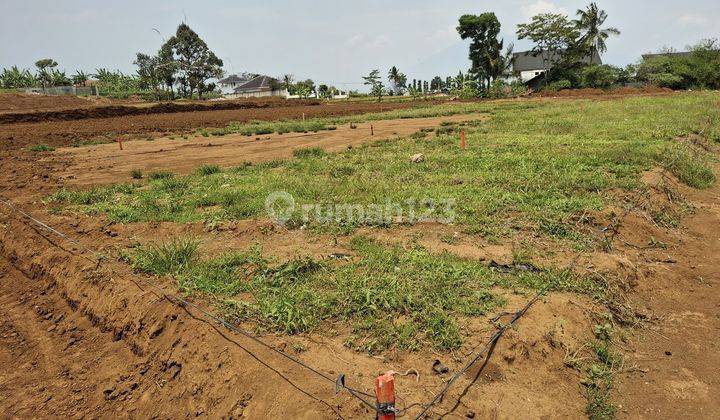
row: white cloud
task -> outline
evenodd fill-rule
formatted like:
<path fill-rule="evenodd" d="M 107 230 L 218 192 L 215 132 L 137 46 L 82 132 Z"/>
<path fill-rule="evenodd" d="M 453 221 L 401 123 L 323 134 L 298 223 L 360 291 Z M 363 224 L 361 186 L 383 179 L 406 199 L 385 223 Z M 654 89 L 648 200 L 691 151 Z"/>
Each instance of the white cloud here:
<path fill-rule="evenodd" d="M 528 19 L 538 14 L 545 13 L 552 13 L 569 14 L 565 8 L 559 6 L 552 2 L 544 0 L 538 0 L 532 3 L 528 4 L 521 7 L 522 12 L 525 18 Z"/>
<path fill-rule="evenodd" d="M 702 26 L 706 25 L 709 21 L 706 17 L 698 14 L 690 13 L 686 13 L 679 16 L 678 20 L 682 25 L 687 26 Z"/>
<path fill-rule="evenodd" d="M 345 41 L 345 45 L 348 47 L 356 47 L 360 45 L 365 39 L 366 38 L 364 34 L 356 34 L 350 38 Z"/>
<path fill-rule="evenodd" d="M 444 28 L 439 29 L 433 32 L 431 39 L 436 40 L 443 42 L 450 41 L 457 41 L 459 37 L 455 24 L 452 24 Z"/>
<path fill-rule="evenodd" d="M 356 34 L 345 41 L 345 46 L 351 48 L 358 48 L 369 49 L 380 48 L 385 47 L 389 45 L 391 40 L 389 36 L 383 34 L 377 35 L 373 38 L 369 38 L 364 34 Z"/>

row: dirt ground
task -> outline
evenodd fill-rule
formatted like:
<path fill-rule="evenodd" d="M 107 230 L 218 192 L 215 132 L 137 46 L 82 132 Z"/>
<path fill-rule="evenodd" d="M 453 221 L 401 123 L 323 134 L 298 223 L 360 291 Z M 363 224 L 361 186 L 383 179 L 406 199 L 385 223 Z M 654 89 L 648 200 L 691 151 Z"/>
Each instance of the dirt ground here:
<path fill-rule="evenodd" d="M 23 113 L 21 119 L 29 122 L 2 122 L 2 114 L 0 114 L 0 150 L 14 150 L 31 145 L 44 144 L 55 146 L 69 146 L 77 143 L 91 141 L 112 141 L 122 138 L 126 139 L 142 137 L 147 138 L 161 137 L 169 133 L 186 133 L 204 127 L 222 127 L 233 121 L 246 122 L 253 120 L 273 120 L 320 117 L 352 115 L 371 112 L 380 112 L 413 107 L 420 105 L 428 105 L 428 101 L 383 103 L 369 102 L 319 103 L 315 101 L 300 102 L 292 101 L 229 101 L 228 103 L 220 102 L 213 105 L 204 104 L 164 105 L 157 110 L 164 110 L 169 112 L 147 113 L 147 107 L 133 106 L 104 106 L 88 108 L 69 109 L 51 112 L 57 119 L 36 121 L 37 113 Z M 127 109 L 138 109 L 139 114 L 127 114 Z M 61 115 L 74 116 L 66 120 L 62 120 Z M 211 106 L 212 110 L 202 110 Z M 83 117 L 79 119 L 73 117 L 79 115 Z M 192 111 L 183 111 L 190 107 Z"/>
<path fill-rule="evenodd" d="M 29 224 L 0 204 L 0 411 L 3 417 L 91 417 L 370 418 L 374 415 L 346 392 L 335 395 L 333 383 L 319 377 L 247 339 L 209 322 L 192 308 L 179 306 L 146 285 L 151 280 L 132 273 L 125 264 L 109 259 L 100 264 L 72 244 Z M 720 264 L 720 186 L 701 191 L 688 189 L 657 169 L 647 173 L 644 181 L 656 191 L 648 200 L 666 205 L 668 186 L 692 206 L 678 229 L 665 229 L 652 224 L 642 208 L 622 219 L 611 252 L 588 252 L 574 262 L 580 271 L 620 277 L 619 286 L 640 324 L 626 329 L 618 345 L 626 357 L 613 393 L 620 418 L 714 418 L 720 413 L 720 305 Z M 300 230 L 273 229 L 265 220 L 228 223 L 209 233 L 199 224 L 146 223 L 118 224 L 86 214 L 54 214 L 40 200 L 61 186 L 92 182 L 86 172 L 95 171 L 106 181 L 128 178 L 131 168 L 154 169 L 152 159 L 159 154 L 185 172 L 196 167 L 198 148 L 216 163 L 222 154 L 237 150 L 243 157 L 226 157 L 228 164 L 249 159 L 273 159 L 290 153 L 267 145 L 321 146 L 333 151 L 367 140 L 367 123 L 354 130 L 340 126 L 337 131 L 301 137 L 271 135 L 269 140 L 223 137 L 126 141 L 122 155 L 117 144 L 64 149 L 39 158 L 12 145 L 0 155 L 0 194 L 65 233 L 102 252 L 113 253 L 140 239 L 146 241 L 189 232 L 200 238 L 206 250 L 236 249 L 257 243 L 276 256 L 310 255 L 323 259 L 333 252 L 349 252 L 346 242 Z M 604 310 L 587 298 L 556 292 L 538 302 L 500 342 L 487 366 L 462 377 L 451 393 L 433 412 L 433 418 L 577 418 L 583 415 L 586 403 L 581 372 L 566 366 L 568 355 L 591 341 L 596 312 Z M 325 334 L 263 335 L 263 339 L 317 368 L 330 379 L 346 373 L 348 385 L 370 393 L 375 375 L 390 370 L 404 373 L 414 368 L 420 375 L 397 376 L 399 406 L 430 400 L 449 377 L 432 373 L 431 362 L 438 357 L 454 371 L 495 331 L 488 318 L 482 318 L 468 328 L 470 338 L 458 353 L 391 353 L 379 358 L 356 353 L 342 345 L 347 326 L 333 324 Z M 513 244 L 490 244 L 473 235 L 461 234 L 453 246 L 439 240 L 453 227 L 418 226 L 362 232 L 389 242 L 420 241 L 424 246 L 486 261 L 513 257 Z M 193 113 L 84 120 L 95 128 L 86 134 L 100 135 L 135 120 L 138 128 L 126 128 L 125 133 L 152 133 L 152 121 L 168 125 L 156 135 L 208 125 L 267 110 L 212 111 L 210 117 Z M 67 133 L 83 125 L 78 121 L 27 124 L 23 142 L 69 144 L 70 137 L 56 137 L 53 126 Z M 449 119 L 466 120 L 478 115 L 438 119 L 374 122 L 377 138 L 399 135 Z M 507 294 L 508 310 L 519 309 L 531 296 Z M 653 238 L 667 244 L 666 249 L 644 247 Z M 558 254 L 554 263 L 565 264 L 570 257 Z M 163 279 L 163 289 L 173 291 L 173 283 Z M 294 116 L 304 108 L 282 110 Z M 4 130 L 25 124 L 0 125 Z M 195 303 L 210 305 L 201 298 L 194 298 Z M 218 147 L 196 147 L 209 142 Z"/>
<path fill-rule="evenodd" d="M 0 114 L 11 112 L 22 112 L 43 111 L 73 108 L 90 107 L 97 103 L 91 99 L 74 96 L 56 96 L 33 94 L 9 93 L 0 93 Z"/>
<path fill-rule="evenodd" d="M 339 126 L 336 130 L 313 133 L 296 133 L 249 136 L 237 134 L 216 137 L 190 136 L 186 139 L 172 138 L 160 138 L 154 141 L 136 140 L 123 143 L 123 150 L 119 149 L 119 143 L 105 144 L 88 147 L 58 149 L 56 155 L 72 163 L 59 174 L 68 185 L 83 185 L 113 183 L 123 179 L 131 181 L 131 171 L 137 169 L 145 172 L 164 169 L 183 174 L 189 173 L 209 161 L 224 167 L 238 166 L 248 161 L 255 163 L 261 161 L 292 158 L 294 150 L 301 148 L 319 147 L 329 151 L 339 151 L 366 142 L 413 134 L 423 128 L 435 128 L 445 121 L 458 122 L 482 119 L 481 115 L 470 115 L 378 121 L 355 124 L 356 129 L 347 125 Z"/>

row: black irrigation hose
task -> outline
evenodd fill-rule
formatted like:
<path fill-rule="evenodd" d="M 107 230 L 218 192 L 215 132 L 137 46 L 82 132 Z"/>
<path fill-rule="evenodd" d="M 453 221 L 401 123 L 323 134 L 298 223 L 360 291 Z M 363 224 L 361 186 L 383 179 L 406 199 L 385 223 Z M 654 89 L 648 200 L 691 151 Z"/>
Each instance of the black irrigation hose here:
<path fill-rule="evenodd" d="M 321 378 L 326 380 L 347 391 L 351 395 L 373 410 L 378 411 L 374 404 L 361 397 L 361 395 L 374 398 L 374 396 L 345 385 L 343 381 L 336 380 L 283 351 L 276 348 L 266 343 L 262 340 L 246 331 L 213 314 L 209 311 L 181 297 L 167 292 L 157 285 L 144 281 L 142 282 L 153 289 L 165 298 L 180 306 L 193 308 L 207 318 L 223 326 L 229 330 L 239 334 L 274 352 L 308 370 Z M 92 254 L 96 259 L 99 265 L 102 260 L 102 254 L 84 245 L 78 241 L 64 234 L 30 215 L 3 198 L 0 198 L 0 201 L 7 207 L 23 216 L 49 232 L 55 234 L 82 249 Z"/>
<path fill-rule="evenodd" d="M 347 390 L 349 394 L 357 399 L 370 409 L 381 414 L 387 413 L 379 409 L 376 405 L 361 396 L 374 398 L 374 396 L 345 385 L 343 375 L 336 379 L 332 378 L 289 354 L 270 345 L 248 332 L 213 314 L 200 306 L 178 296 L 167 292 L 159 286 L 141 279 L 142 282 L 178 306 L 193 308 L 207 318 L 221 325 L 229 330 L 239 334 L 291 361 L 313 373 L 319 377 L 335 384 L 336 392 L 342 389 Z M 541 296 L 545 290 L 541 290 L 520 310 L 516 312 L 509 322 L 496 331 L 483 348 L 461 369 L 455 373 L 431 402 L 425 405 L 418 403 L 411 404 L 402 409 L 395 409 L 395 415 L 402 416 L 410 409 L 416 407 L 423 407 L 423 411 L 414 418 L 419 419 L 428 411 L 442 400 L 454 383 L 480 360 L 488 349 L 495 345 L 505 332 L 518 321 Z M 0 198 L 0 202 L 12 210 L 20 214 L 49 232 L 53 233 L 93 255 L 99 265 L 103 259 L 102 254 L 86 246 L 74 239 L 53 228 L 13 205 L 10 201 Z M 509 313 L 502 313 L 494 319 L 495 322 L 502 316 Z"/>
<path fill-rule="evenodd" d="M 508 323 L 504 325 L 495 333 L 481 350 L 461 369 L 455 373 L 442 389 L 429 404 L 423 406 L 423 411 L 418 414 L 415 418 L 416 420 L 422 417 L 425 413 L 442 400 L 456 380 L 474 366 L 483 356 L 487 350 L 493 346 L 512 325 L 527 312 L 530 307 L 540 298 L 544 291 L 541 290 L 520 310 L 514 314 L 513 318 Z"/>

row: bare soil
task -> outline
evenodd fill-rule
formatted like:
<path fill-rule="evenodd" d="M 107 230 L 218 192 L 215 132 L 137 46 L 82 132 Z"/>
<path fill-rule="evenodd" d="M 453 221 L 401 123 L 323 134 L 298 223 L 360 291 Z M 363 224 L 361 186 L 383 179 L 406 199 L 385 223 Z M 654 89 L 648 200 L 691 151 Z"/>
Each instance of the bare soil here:
<path fill-rule="evenodd" d="M 57 96 L 33 94 L 15 93 L 0 93 L 0 115 L 11 112 L 33 112 L 84 107 L 89 107 L 95 105 L 95 101 L 91 99 L 74 96 Z"/>
<path fill-rule="evenodd" d="M 110 259 L 98 265 L 90 255 L 26 222 L 0 205 L 0 411 L 3 417 L 129 417 L 370 418 L 374 414 L 346 393 L 335 395 L 333 385 L 239 335 L 224 330 L 187 307 L 182 307 L 146 286 L 149 279 L 131 273 L 126 265 Z M 611 251 L 586 252 L 577 258 L 568 254 L 547 252 L 548 264 L 574 264 L 577 271 L 607 276 L 638 324 L 627 327 L 617 345 L 627 358 L 619 371 L 613 396 L 620 418 L 714 418 L 720 414 L 720 316 L 720 264 L 720 186 L 703 191 L 688 189 L 660 170 L 653 170 L 644 177 L 651 190 L 634 211 L 620 220 Z M 190 170 L 201 161 L 194 159 L 204 141 L 244 156 L 227 159 L 271 159 L 287 155 L 273 146 L 321 146 L 333 151 L 367 140 L 367 123 L 354 130 L 349 128 L 300 138 L 273 136 L 267 140 L 228 137 L 125 142 L 123 155 L 115 144 L 69 149 L 41 156 L 11 147 L 0 150 L 0 195 L 89 246 L 111 255 L 137 241 L 145 242 L 188 232 L 200 237 L 204 251 L 239 249 L 258 242 L 266 252 L 279 257 L 306 255 L 324 259 L 332 252 L 349 252 L 346 241 L 298 230 L 279 229 L 264 220 L 226 223 L 209 233 L 199 224 L 146 223 L 114 224 L 101 217 L 52 213 L 40 200 L 62 186 L 92 182 L 82 171 L 95 171 L 108 181 L 113 177 L 127 177 L 130 167 L 152 168 L 154 156 L 173 159 L 181 170 Z M 434 416 L 489 418 L 577 418 L 583 416 L 586 401 L 581 381 L 585 374 L 567 366 L 568 357 L 591 340 L 597 312 L 608 310 L 581 296 L 555 293 L 540 302 L 501 340 L 487 366 L 462 377 L 452 392 L 434 411 Z M 429 350 L 412 353 L 391 351 L 379 358 L 356 353 L 342 345 L 349 327 L 335 324 L 322 333 L 291 336 L 265 334 L 262 339 L 287 351 L 331 377 L 346 373 L 348 384 L 370 393 L 375 375 L 388 370 L 419 372 L 396 378 L 400 405 L 429 401 L 449 375 L 434 375 L 430 366 L 437 357 L 454 370 L 495 331 L 488 318 L 481 318 L 468 329 L 465 347 L 453 354 L 437 354 Z M 292 115 L 310 110 L 337 111 L 326 105 L 293 109 L 217 111 L 0 126 L 3 130 L 26 126 L 21 142 L 69 144 L 69 137 L 56 137 L 53 127 L 68 134 L 88 123 L 94 126 L 83 135 L 107 134 L 132 120 L 139 124 L 124 133 L 153 133 L 153 122 L 180 131 L 244 117 Z M 489 244 L 474 235 L 458 234 L 456 244 L 445 244 L 440 238 L 454 233 L 452 227 L 421 225 L 391 229 L 369 229 L 364 233 L 389 242 L 419 241 L 426 246 L 485 261 L 511 259 L 516 243 Z M 678 228 L 660 228 L 647 215 L 655 206 L 679 205 L 682 200 L 690 210 Z M 438 122 L 405 120 L 376 126 L 378 139 L 402 134 Z M 530 297 L 506 293 L 509 310 L 520 308 Z M 593 215 L 598 226 L 614 221 L 610 211 Z M 173 292 L 173 282 L 161 279 L 160 286 Z M 194 302 L 211 307 L 211 302 L 195 296 Z M 539 248 L 552 251 L 553 243 L 538 243 Z M 358 112 L 357 108 L 338 108 L 337 112 Z M 667 246 L 648 246 L 654 240 Z"/>
<path fill-rule="evenodd" d="M 306 118 L 352 115 L 371 112 L 380 112 L 419 106 L 416 102 L 379 103 L 373 102 L 355 103 L 351 102 L 341 103 L 306 104 L 293 101 L 269 101 L 261 103 L 274 105 L 250 107 L 246 106 L 235 109 L 186 110 L 178 107 L 204 107 L 208 105 L 172 105 L 172 112 L 144 114 L 145 107 L 119 107 L 123 109 L 137 109 L 140 115 L 132 115 L 112 116 L 112 112 L 102 118 L 73 119 L 65 121 L 52 121 L 0 123 L 0 150 L 16 150 L 29 145 L 46 144 L 53 146 L 65 146 L 88 141 L 114 141 L 120 138 L 126 139 L 142 137 L 147 138 L 161 137 L 169 133 L 185 133 L 204 127 L 222 127 L 233 121 L 246 122 L 253 120 L 273 120 Z M 80 114 L 92 116 L 99 109 L 108 108 L 95 108 L 60 111 L 60 115 L 73 115 Z M 167 108 L 164 104 L 157 110 Z"/>
<path fill-rule="evenodd" d="M 119 143 L 103 144 L 87 147 L 71 147 L 57 150 L 52 159 L 64 158 L 71 164 L 59 174 L 68 185 L 83 185 L 113 183 L 123 180 L 131 181 L 131 171 L 137 169 L 145 172 L 165 169 L 184 175 L 209 162 L 225 167 L 237 166 L 247 162 L 258 162 L 270 160 L 292 158 L 294 149 L 318 147 L 328 151 L 339 151 L 366 142 L 413 134 L 423 128 L 435 128 L 445 121 L 456 122 L 482 119 L 482 115 L 454 115 L 456 116 L 392 120 L 383 120 L 354 124 L 355 128 L 346 125 L 340 126 L 335 130 L 312 133 L 296 133 L 249 136 L 237 134 L 215 137 L 205 137 L 195 134 L 186 139 L 176 138 L 160 138 L 154 141 L 136 140 L 123 142 L 121 151 Z"/>

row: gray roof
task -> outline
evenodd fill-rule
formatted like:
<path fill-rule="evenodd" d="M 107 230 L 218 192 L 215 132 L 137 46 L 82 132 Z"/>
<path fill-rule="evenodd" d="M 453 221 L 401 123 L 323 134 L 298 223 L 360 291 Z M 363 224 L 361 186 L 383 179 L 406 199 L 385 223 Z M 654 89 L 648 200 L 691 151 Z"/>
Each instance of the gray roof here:
<path fill-rule="evenodd" d="M 516 72 L 536 70 L 540 70 L 544 68 L 543 62 L 547 58 L 547 53 L 536 53 L 532 51 L 526 51 L 513 54 L 513 70 Z M 589 64 L 591 63 L 602 64 L 601 58 L 597 52 L 595 52 L 592 62 L 589 54 L 581 60 L 584 63 Z M 562 57 L 562 53 L 554 53 L 549 57 L 550 69 L 552 64 L 558 62 Z"/>
<path fill-rule="evenodd" d="M 229 76 L 218 81 L 219 85 L 220 84 L 243 83 L 248 81 L 248 79 L 244 78 L 241 77 L 236 74 L 234 74 Z"/>
<path fill-rule="evenodd" d="M 235 93 L 240 93 L 248 91 L 260 91 L 271 90 L 273 82 L 277 83 L 277 79 L 267 76 L 262 75 L 254 78 L 235 88 Z"/>
<path fill-rule="evenodd" d="M 669 52 L 665 53 L 643 54 L 642 57 L 644 59 L 648 59 L 660 57 L 680 57 L 689 56 L 693 53 L 689 52 Z"/>

